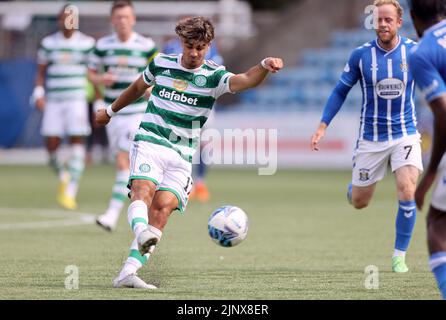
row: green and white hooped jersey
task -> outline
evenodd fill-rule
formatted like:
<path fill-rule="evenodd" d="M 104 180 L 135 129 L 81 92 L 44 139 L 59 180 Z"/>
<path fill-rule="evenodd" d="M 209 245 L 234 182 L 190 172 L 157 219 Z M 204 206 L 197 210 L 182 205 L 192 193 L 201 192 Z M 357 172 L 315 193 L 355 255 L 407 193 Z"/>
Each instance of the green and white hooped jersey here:
<path fill-rule="evenodd" d="M 94 47 L 95 43 L 94 39 L 78 31 L 74 32 L 72 36 L 68 39 L 64 37 L 63 33 L 59 31 L 44 38 L 41 43 L 38 53 L 38 64 L 47 65 L 46 81 L 45 85 L 46 89 L 46 98 L 52 100 L 86 100 L 87 75 L 87 67 L 89 55 Z"/>
<path fill-rule="evenodd" d="M 143 119 L 135 137 L 135 141 L 145 141 L 171 148 L 181 155 L 186 161 L 191 162 L 199 142 L 200 132 L 212 109 L 217 98 L 230 91 L 229 84 L 229 79 L 233 74 L 227 71 L 224 66 L 220 66 L 211 61 L 205 61 L 201 67 L 191 70 L 181 66 L 182 55 L 171 55 L 159 54 L 147 67 L 143 73 L 143 79 L 149 85 L 154 85 Z"/>
<path fill-rule="evenodd" d="M 129 85 L 137 79 L 144 70 L 148 63 L 153 60 L 158 51 L 153 40 L 134 32 L 130 38 L 125 42 L 121 42 L 116 34 L 109 35 L 98 40 L 95 48 L 90 57 L 90 62 L 89 67 L 100 72 L 109 72 L 117 76 L 117 81 L 110 87 L 106 87 L 104 91 L 104 100 L 107 104 L 111 104 Z M 142 113 L 146 110 L 146 100 L 142 97 L 132 104 L 118 112 L 119 115 L 125 114 Z"/>

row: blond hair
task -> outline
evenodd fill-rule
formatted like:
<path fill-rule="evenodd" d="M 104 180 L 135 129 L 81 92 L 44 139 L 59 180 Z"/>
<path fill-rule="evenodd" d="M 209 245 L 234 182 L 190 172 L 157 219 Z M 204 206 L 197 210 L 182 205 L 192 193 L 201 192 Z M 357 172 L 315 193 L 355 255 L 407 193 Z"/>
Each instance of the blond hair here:
<path fill-rule="evenodd" d="M 373 5 L 377 7 L 389 4 L 395 6 L 397 10 L 398 17 L 401 18 L 403 17 L 404 11 L 404 10 L 399 1 L 395 0 L 375 0 L 374 4 Z"/>

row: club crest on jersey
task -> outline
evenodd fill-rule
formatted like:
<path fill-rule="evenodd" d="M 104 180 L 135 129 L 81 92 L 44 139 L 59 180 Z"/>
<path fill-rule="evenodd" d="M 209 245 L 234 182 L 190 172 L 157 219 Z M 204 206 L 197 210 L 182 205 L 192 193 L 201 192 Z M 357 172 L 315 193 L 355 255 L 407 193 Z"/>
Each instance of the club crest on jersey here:
<path fill-rule="evenodd" d="M 390 100 L 396 99 L 402 96 L 403 93 L 405 89 L 405 87 L 404 83 L 400 79 L 392 78 L 387 78 L 380 81 L 376 84 L 375 90 L 378 96 L 383 99 Z"/>
<path fill-rule="evenodd" d="M 193 83 L 198 87 L 205 87 L 207 83 L 207 78 L 203 75 L 195 75 L 193 79 Z"/>
<path fill-rule="evenodd" d="M 70 62 L 70 61 L 72 58 L 72 54 L 69 52 L 61 52 L 60 57 L 60 62 L 65 64 Z"/>
<path fill-rule="evenodd" d="M 139 167 L 140 172 L 145 173 L 147 173 L 151 171 L 151 168 L 149 164 L 143 163 L 145 164 L 141 164 Z"/>
<path fill-rule="evenodd" d="M 181 92 L 186 90 L 188 86 L 188 82 L 180 78 L 176 78 L 173 82 L 173 87 L 177 90 Z"/>
<path fill-rule="evenodd" d="M 406 63 L 404 62 L 400 64 L 400 69 L 401 67 L 402 72 L 408 72 L 409 68 L 409 65 Z"/>
<path fill-rule="evenodd" d="M 359 180 L 363 182 L 370 180 L 370 178 L 369 174 L 370 170 L 368 169 L 359 169 Z"/>

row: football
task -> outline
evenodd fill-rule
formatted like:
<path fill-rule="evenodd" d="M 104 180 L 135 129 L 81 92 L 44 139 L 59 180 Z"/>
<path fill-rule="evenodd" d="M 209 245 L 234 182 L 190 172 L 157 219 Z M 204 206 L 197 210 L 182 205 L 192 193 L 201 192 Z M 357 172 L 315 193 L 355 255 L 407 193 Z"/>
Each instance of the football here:
<path fill-rule="evenodd" d="M 218 244 L 224 247 L 232 247 L 238 245 L 246 238 L 249 226 L 247 214 L 240 208 L 233 206 L 223 206 L 214 211 L 211 215 L 208 221 L 208 231 L 211 238 Z"/>

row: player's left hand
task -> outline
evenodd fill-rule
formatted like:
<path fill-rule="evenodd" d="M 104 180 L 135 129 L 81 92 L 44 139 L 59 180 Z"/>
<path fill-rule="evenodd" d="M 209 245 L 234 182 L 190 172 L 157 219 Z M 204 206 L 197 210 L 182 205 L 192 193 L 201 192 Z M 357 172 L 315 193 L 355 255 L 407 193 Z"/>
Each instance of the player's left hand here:
<path fill-rule="evenodd" d="M 95 117 L 95 121 L 98 126 L 104 126 L 108 124 L 110 120 L 111 119 L 109 115 L 107 114 L 106 109 L 99 109 L 96 113 Z"/>
<path fill-rule="evenodd" d="M 268 57 L 270 58 L 266 58 L 265 62 L 265 66 L 267 70 L 273 73 L 276 73 L 282 69 L 284 65 L 283 62 L 284 61 L 280 58 Z"/>
<path fill-rule="evenodd" d="M 416 190 L 415 195 L 415 199 L 417 206 L 418 209 L 421 210 L 423 209 L 425 197 L 430 188 L 434 182 L 436 177 L 436 172 L 432 173 L 428 172 L 426 174 L 421 181 Z"/>

